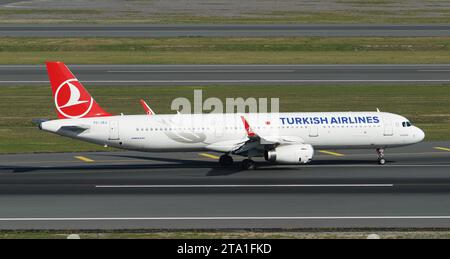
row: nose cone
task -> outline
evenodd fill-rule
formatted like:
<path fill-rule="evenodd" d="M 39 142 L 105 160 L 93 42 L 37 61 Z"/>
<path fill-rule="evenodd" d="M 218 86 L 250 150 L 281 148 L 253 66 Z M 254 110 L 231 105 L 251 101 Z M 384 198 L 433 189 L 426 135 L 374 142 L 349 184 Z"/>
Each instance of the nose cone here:
<path fill-rule="evenodd" d="M 420 142 L 424 140 L 425 136 L 425 135 L 424 131 L 419 128 L 416 128 L 415 139 L 416 137 L 417 142 Z"/>

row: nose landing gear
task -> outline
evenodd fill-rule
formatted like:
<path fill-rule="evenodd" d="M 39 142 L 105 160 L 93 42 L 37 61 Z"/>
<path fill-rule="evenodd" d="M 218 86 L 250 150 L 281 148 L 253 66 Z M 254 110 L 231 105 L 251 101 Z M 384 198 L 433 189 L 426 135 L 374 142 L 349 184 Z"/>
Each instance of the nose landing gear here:
<path fill-rule="evenodd" d="M 383 148 L 379 148 L 378 150 L 377 148 L 378 160 L 378 164 L 383 165 L 387 164 L 386 163 L 386 161 L 384 157 L 384 150 Z"/>

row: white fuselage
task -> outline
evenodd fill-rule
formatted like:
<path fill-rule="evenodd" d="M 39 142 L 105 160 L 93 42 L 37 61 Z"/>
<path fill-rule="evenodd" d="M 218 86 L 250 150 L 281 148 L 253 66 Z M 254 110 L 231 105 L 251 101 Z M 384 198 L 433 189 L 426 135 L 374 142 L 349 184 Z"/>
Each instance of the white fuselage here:
<path fill-rule="evenodd" d="M 231 114 L 155 115 L 151 116 L 145 115 L 117 116 L 75 119 L 66 119 L 43 122 L 40 126 L 43 130 L 93 143 L 125 149 L 151 152 L 190 151 L 201 151 L 208 150 L 228 153 L 234 148 L 237 140 L 246 140 L 247 134 L 243 124 L 241 116 L 245 117 L 254 132 L 261 136 L 269 137 L 278 136 L 290 137 L 311 145 L 315 148 L 343 149 L 348 148 L 382 148 L 402 146 L 417 143 L 423 140 L 424 132 L 415 126 L 411 126 L 407 119 L 399 115 L 381 112 L 335 112 L 331 113 L 291 113 L 269 114 Z M 66 129 L 75 126 L 82 127 L 86 130 L 79 132 Z"/>

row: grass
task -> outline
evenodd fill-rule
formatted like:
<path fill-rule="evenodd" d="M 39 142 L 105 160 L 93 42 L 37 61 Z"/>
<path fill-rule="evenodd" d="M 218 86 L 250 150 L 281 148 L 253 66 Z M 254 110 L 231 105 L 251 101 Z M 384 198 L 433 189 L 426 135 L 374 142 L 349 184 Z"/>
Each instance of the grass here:
<path fill-rule="evenodd" d="M 228 38 L 218 37 L 177 37 L 173 38 L 60 38 L 0 38 L 0 52 L 69 51 L 187 51 L 428 51 L 450 51 L 450 37 L 232 37 Z"/>
<path fill-rule="evenodd" d="M 397 2 L 393 0 L 338 0 L 335 2 L 340 3 L 358 5 L 385 5 L 394 4 Z"/>
<path fill-rule="evenodd" d="M 157 51 L 153 52 L 131 51 L 102 51 L 98 52 L 94 51 L 75 51 L 71 52 L 64 51 L 60 52 L 21 52 L 17 53 L 11 52 L 0 53 L 0 59 L 3 64 L 44 64 L 45 61 L 52 60 L 58 60 L 63 61 L 69 64 L 115 64 L 119 63 L 124 64 L 364 64 L 443 64 L 448 63 L 450 56 L 450 51 L 426 51 L 404 52 L 399 51 L 355 52 L 327 51 L 316 51 L 302 52 L 286 51 L 282 52 L 272 51 L 241 51 L 237 52 L 219 51 L 211 51 L 199 52 L 191 51 L 169 52 Z"/>
<path fill-rule="evenodd" d="M 368 235 L 375 233 L 379 235 L 381 239 L 450 239 L 450 231 L 421 231 L 340 231 L 324 231 L 310 232 L 306 231 L 298 232 L 265 232 L 243 231 L 229 231 L 225 232 L 215 231 L 201 231 L 193 232 L 181 231 L 151 232 L 147 233 L 143 232 L 108 232 L 104 233 L 98 232 L 77 232 L 82 239 L 366 239 Z M 65 232 L 55 231 L 51 232 L 41 231 L 26 231 L 22 232 L 6 231 L 0 233 L 0 239 L 65 239 L 72 232 Z"/>
<path fill-rule="evenodd" d="M 130 11 L 110 12 L 103 10 L 71 10 L 67 9 L 49 10 L 52 15 L 48 15 L 47 10 L 39 9 L 24 9 L 20 10 L 0 9 L 0 24 L 74 24 L 78 23 L 105 24 L 433 24 L 444 24 L 450 22 L 449 10 L 445 8 L 408 8 L 402 9 L 397 8 L 391 9 L 392 1 L 357 1 L 342 1 L 350 6 L 356 7 L 356 9 L 340 10 L 306 10 L 302 11 L 296 10 L 291 11 L 287 10 L 266 11 L 262 12 L 249 10 L 238 15 L 221 15 L 169 13 L 159 14 L 149 14 L 138 11 Z"/>
<path fill-rule="evenodd" d="M 67 63 L 88 64 L 236 64 L 311 64 L 319 63 L 326 64 L 351 64 L 370 63 L 374 64 L 387 63 L 409 64 L 414 63 L 430 64 L 437 63 L 448 63 L 450 59 L 450 37 L 398 37 L 349 37 L 345 38 L 311 37 L 235 38 L 182 37 L 180 38 L 143 39 L 113 38 L 0 38 L 0 63 L 5 64 L 41 64 L 47 60 L 62 60 Z"/>
<path fill-rule="evenodd" d="M 46 15 L 44 16 L 53 15 L 71 15 L 75 14 L 82 15 L 98 15 L 102 13 L 103 12 L 99 10 L 79 9 L 66 10 L 54 9 L 0 9 L 0 17 L 2 16 L 15 15 Z"/>
<path fill-rule="evenodd" d="M 357 85 L 341 86 L 258 86 L 258 91 L 255 91 L 255 86 L 233 86 L 145 87 L 136 86 L 130 87 L 106 87 L 102 86 L 88 87 L 91 93 L 105 110 L 115 114 L 144 114 L 138 102 L 140 98 L 150 99 L 156 113 L 174 113 L 170 108 L 171 101 L 177 97 L 193 98 L 193 89 L 204 89 L 204 99 L 211 97 L 225 98 L 248 97 L 262 98 L 279 97 L 281 106 L 279 110 L 283 112 L 306 111 L 373 111 L 378 107 L 385 111 L 401 114 L 409 118 L 418 126 L 424 129 L 427 135 L 427 140 L 450 140 L 450 85 L 383 85 L 377 86 Z M 87 151 L 105 150 L 101 147 L 61 137 L 40 131 L 30 122 L 34 118 L 56 118 L 49 86 L 6 86 L 0 88 L 0 153 Z"/>

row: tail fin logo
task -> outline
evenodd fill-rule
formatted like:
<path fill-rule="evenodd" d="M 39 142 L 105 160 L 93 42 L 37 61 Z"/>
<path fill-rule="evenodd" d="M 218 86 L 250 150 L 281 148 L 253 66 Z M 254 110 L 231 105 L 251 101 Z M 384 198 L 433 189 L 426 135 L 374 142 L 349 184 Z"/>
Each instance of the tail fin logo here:
<path fill-rule="evenodd" d="M 54 97 L 55 101 L 55 105 L 58 111 L 63 115 L 68 118 L 81 118 L 88 114 L 92 108 L 94 100 L 84 89 L 77 79 L 69 79 L 62 83 L 57 89 Z"/>

